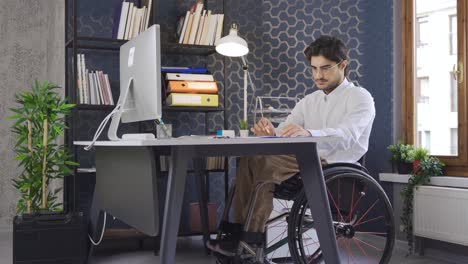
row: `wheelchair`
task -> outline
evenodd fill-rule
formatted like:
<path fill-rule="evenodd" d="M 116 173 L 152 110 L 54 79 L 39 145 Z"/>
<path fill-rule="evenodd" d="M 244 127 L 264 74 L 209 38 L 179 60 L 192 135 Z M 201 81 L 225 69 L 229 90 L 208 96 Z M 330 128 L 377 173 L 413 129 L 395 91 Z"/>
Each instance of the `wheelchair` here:
<path fill-rule="evenodd" d="M 377 181 L 369 175 L 367 169 L 359 164 L 347 163 L 336 163 L 323 166 L 323 173 L 325 180 L 341 263 L 388 263 L 392 253 L 395 238 L 393 210 L 387 195 Z M 274 197 L 275 208 L 266 224 L 265 241 L 265 247 L 257 248 L 241 241 L 235 257 L 227 257 L 215 252 L 217 263 L 224 264 L 251 263 L 264 263 L 268 264 L 281 263 L 323 263 L 323 258 L 316 232 L 313 219 L 306 196 L 303 189 L 301 177 L 299 173 L 275 186 Z M 249 213 L 244 225 L 246 231 L 251 219 L 251 212 L 256 199 L 256 192 L 270 181 L 257 184 L 255 193 L 251 197 Z M 232 184 L 229 196 L 223 215 L 223 220 L 227 222 L 236 184 Z M 222 230 L 218 232 L 217 239 L 221 239 L 223 235 Z"/>

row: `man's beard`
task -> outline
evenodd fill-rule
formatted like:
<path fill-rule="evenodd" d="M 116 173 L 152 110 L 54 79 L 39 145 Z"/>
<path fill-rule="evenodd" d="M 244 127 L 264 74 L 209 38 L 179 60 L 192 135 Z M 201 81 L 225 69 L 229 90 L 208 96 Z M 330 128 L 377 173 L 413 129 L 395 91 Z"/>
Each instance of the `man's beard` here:
<path fill-rule="evenodd" d="M 338 87 L 340 83 L 339 80 L 336 81 L 332 83 L 330 83 L 326 86 L 327 87 L 321 88 L 316 84 L 317 88 L 320 90 L 321 90 L 327 94 L 331 92 L 337 87 Z M 318 79 L 314 81 L 316 82 L 319 81 L 329 81 L 326 79 Z"/>

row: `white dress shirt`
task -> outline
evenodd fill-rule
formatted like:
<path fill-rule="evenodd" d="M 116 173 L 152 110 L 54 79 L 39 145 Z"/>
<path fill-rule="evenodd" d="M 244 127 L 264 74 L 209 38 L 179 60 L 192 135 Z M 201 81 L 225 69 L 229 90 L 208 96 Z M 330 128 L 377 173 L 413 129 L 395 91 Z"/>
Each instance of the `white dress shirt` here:
<path fill-rule="evenodd" d="M 370 135 L 375 114 L 375 108 L 373 98 L 369 92 L 363 88 L 356 86 L 345 78 L 343 82 L 336 88 L 331 93 L 327 94 L 320 90 L 314 92 L 299 101 L 285 121 L 275 129 L 277 135 L 282 127 L 289 123 L 294 123 L 303 127 L 309 131 L 312 136 L 334 136 L 340 139 L 332 142 L 323 142 L 317 144 L 318 152 L 321 157 L 326 159 L 329 163 L 340 162 L 356 162 L 367 152 Z"/>

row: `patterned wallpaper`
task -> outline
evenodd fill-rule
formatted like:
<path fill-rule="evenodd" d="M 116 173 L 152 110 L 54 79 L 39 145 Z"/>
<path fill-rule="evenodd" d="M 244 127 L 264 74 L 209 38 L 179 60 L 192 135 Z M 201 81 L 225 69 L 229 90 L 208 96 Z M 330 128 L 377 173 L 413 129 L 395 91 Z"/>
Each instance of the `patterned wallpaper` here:
<path fill-rule="evenodd" d="M 17 176 L 20 172 L 16 162 L 12 161 L 13 155 L 13 139 L 10 130 L 11 121 L 5 118 L 11 114 L 8 109 L 14 106 L 14 94 L 21 90 L 28 90 L 35 79 L 42 81 L 46 79 L 61 86 L 64 84 L 64 56 L 63 52 L 64 26 L 64 0 L 19 0 L 17 1 L 2 1 L 2 7 L 0 11 L 0 65 L 0 159 L 0 229 L 11 229 L 12 216 L 16 213 L 16 203 L 18 196 L 15 189 L 11 185 L 11 179 Z"/>

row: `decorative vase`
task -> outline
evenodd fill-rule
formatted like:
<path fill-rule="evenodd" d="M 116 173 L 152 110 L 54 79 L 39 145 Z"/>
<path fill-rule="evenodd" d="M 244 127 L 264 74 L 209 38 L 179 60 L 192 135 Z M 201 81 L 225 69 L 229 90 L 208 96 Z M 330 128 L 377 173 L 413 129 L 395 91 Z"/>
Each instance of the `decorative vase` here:
<path fill-rule="evenodd" d="M 248 137 L 249 135 L 249 130 L 245 129 L 245 130 L 240 129 L 242 130 L 239 130 L 239 133 L 240 137 Z"/>
<path fill-rule="evenodd" d="M 397 165 L 397 172 L 400 174 L 411 174 L 413 170 L 413 163 L 398 162 Z"/>

